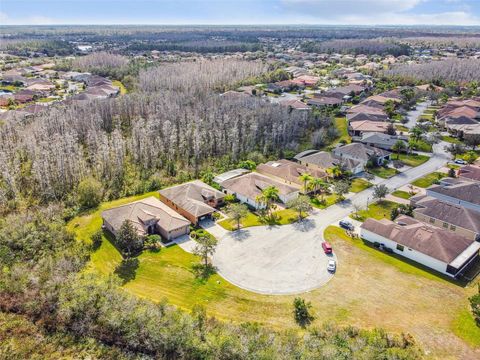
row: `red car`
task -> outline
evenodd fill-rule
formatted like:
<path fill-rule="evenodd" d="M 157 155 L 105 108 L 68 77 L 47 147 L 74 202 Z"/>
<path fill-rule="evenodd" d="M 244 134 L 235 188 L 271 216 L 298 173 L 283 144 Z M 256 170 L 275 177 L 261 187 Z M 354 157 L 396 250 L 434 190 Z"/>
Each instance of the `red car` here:
<path fill-rule="evenodd" d="M 323 242 L 322 245 L 322 247 L 325 253 L 327 254 L 331 254 L 333 251 L 332 247 L 331 246 L 328 242 Z"/>

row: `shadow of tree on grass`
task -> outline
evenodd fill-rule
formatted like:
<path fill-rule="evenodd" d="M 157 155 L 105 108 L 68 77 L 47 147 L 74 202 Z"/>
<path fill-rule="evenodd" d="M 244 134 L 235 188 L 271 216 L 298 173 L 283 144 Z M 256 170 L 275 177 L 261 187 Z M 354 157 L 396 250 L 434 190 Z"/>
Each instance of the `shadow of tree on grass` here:
<path fill-rule="evenodd" d="M 139 262 L 138 258 L 124 258 L 120 264 L 116 267 L 114 272 L 122 281 L 123 285 L 135 279 L 136 275 L 136 272 L 139 266 Z"/>

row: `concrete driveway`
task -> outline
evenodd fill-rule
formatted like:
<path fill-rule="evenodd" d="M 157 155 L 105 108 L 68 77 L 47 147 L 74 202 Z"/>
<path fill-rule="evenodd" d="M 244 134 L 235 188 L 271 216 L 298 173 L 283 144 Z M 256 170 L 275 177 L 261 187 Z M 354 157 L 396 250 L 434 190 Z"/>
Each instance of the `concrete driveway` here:
<path fill-rule="evenodd" d="M 313 220 L 307 219 L 300 223 L 281 226 L 263 226 L 253 227 L 229 233 L 221 239 L 215 253 L 213 261 L 221 276 L 233 284 L 244 289 L 263 294 L 293 294 L 305 292 L 319 287 L 328 282 L 334 276 L 326 270 L 329 259 L 336 259 L 335 255 L 326 255 L 321 247 L 322 237 Z"/>
<path fill-rule="evenodd" d="M 328 273 L 326 269 L 328 258 L 323 252 L 321 245 L 325 228 L 348 216 L 352 212 L 354 204 L 364 207 L 373 201 L 373 187 L 348 197 L 345 201 L 331 206 L 324 210 L 314 210 L 310 216 L 301 223 L 279 226 L 262 226 L 252 227 L 233 232 L 228 232 L 216 225 L 210 224 L 205 227 L 220 240 L 213 258 L 213 262 L 221 276 L 238 287 L 258 293 L 269 294 L 294 294 L 308 291 L 321 286 L 328 282 L 334 276 Z M 423 164 L 380 182 L 388 187 L 391 192 L 401 187 L 424 175 L 443 167 L 449 158 L 444 149 L 445 143 L 434 144 L 434 151 L 430 159 Z"/>

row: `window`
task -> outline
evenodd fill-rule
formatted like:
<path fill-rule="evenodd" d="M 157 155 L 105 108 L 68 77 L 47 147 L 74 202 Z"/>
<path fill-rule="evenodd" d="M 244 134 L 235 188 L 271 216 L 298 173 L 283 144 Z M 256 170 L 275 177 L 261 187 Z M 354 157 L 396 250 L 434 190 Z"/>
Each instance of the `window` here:
<path fill-rule="evenodd" d="M 434 218 L 430 218 L 429 221 L 430 223 L 434 224 L 435 223 L 435 219 Z"/>
<path fill-rule="evenodd" d="M 450 225 L 450 230 L 455 231 L 456 230 L 456 226 L 454 225 Z"/>
<path fill-rule="evenodd" d="M 396 249 L 400 251 L 404 251 L 404 246 L 399 244 L 397 244 Z"/>
<path fill-rule="evenodd" d="M 445 222 L 443 223 L 443 227 L 448 229 L 448 224 L 449 223 Z"/>

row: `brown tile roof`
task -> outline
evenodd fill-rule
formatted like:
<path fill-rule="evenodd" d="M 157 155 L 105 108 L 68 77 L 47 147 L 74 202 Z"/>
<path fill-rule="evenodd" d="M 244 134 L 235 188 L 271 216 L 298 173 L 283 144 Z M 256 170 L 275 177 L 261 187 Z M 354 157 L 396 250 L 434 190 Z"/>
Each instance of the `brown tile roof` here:
<path fill-rule="evenodd" d="M 262 191 L 269 186 L 275 186 L 279 190 L 279 194 L 286 195 L 298 191 L 298 189 L 275 180 L 267 176 L 257 173 L 250 173 L 245 175 L 229 179 L 221 183 L 222 187 L 233 192 L 244 196 L 250 199 L 255 200 L 257 196 L 261 195 Z"/>
<path fill-rule="evenodd" d="M 190 224 L 190 222 L 185 218 L 154 197 L 149 197 L 125 205 L 102 212 L 102 218 L 106 220 L 113 228 L 115 231 L 119 229 L 125 220 L 130 220 L 140 235 L 146 235 L 146 229 L 143 223 L 153 220 L 162 228 L 168 231 L 174 230 Z"/>
<path fill-rule="evenodd" d="M 299 160 L 308 164 L 312 164 L 324 169 L 328 169 L 333 167 L 337 165 L 343 165 L 347 170 L 351 170 L 358 166 L 360 162 L 354 160 L 348 159 L 342 159 L 336 156 L 329 152 L 321 151 L 322 152 L 317 152 L 306 156 L 302 156 Z"/>
<path fill-rule="evenodd" d="M 346 118 L 347 116 L 347 120 L 351 123 L 352 122 L 368 120 L 371 121 L 380 121 L 378 122 L 387 121 L 389 117 L 385 114 L 380 114 L 370 113 L 360 112 L 358 113 L 347 113 Z"/>
<path fill-rule="evenodd" d="M 370 146 L 360 143 L 352 143 L 336 148 L 333 153 L 338 156 L 348 156 L 353 158 L 359 161 L 364 162 L 368 161 L 372 156 L 383 157 L 391 154 L 391 152 L 381 149 Z"/>
<path fill-rule="evenodd" d="M 461 206 L 443 201 L 430 196 L 417 196 L 412 201 L 416 207 L 415 212 L 458 226 L 475 232 L 480 233 L 480 212 L 475 211 Z"/>
<path fill-rule="evenodd" d="M 279 102 L 280 105 L 290 107 L 297 110 L 310 110 L 311 108 L 307 105 L 301 101 L 294 99 L 288 99 L 279 101 Z"/>
<path fill-rule="evenodd" d="M 472 179 L 470 180 L 480 181 L 480 166 L 472 165 L 468 165 L 459 169 L 457 173 L 459 177 L 463 178 Z"/>
<path fill-rule="evenodd" d="M 362 121 L 355 121 L 350 123 L 349 127 L 354 131 L 373 132 L 377 132 L 384 133 L 387 131 L 389 124 L 385 122 L 375 121 L 366 120 Z"/>
<path fill-rule="evenodd" d="M 436 193 L 477 205 L 480 205 L 480 183 L 471 181 L 457 181 L 449 185 L 433 185 L 427 188 L 427 193 Z"/>
<path fill-rule="evenodd" d="M 471 245 L 473 241 L 447 230 L 429 225 L 418 220 L 403 215 L 398 218 L 396 223 L 386 219 L 378 220 L 368 218 L 361 226 L 361 228 L 369 231 L 419 252 L 446 263 L 450 263 Z"/>
<path fill-rule="evenodd" d="M 385 111 L 383 110 L 383 106 L 377 107 L 368 106 L 363 104 L 359 104 L 361 105 L 356 105 L 346 111 L 350 114 L 355 113 L 362 113 L 380 115 L 386 115 Z"/>
<path fill-rule="evenodd" d="M 199 180 L 195 180 L 190 182 L 160 190 L 159 193 L 163 196 L 194 216 L 197 217 L 212 213 L 215 209 L 207 204 L 205 202 L 209 199 L 222 200 L 225 195 L 221 192 L 206 184 Z"/>
<path fill-rule="evenodd" d="M 328 175 L 323 171 L 310 169 L 305 166 L 298 163 L 283 159 L 280 160 L 267 162 L 267 163 L 258 165 L 256 169 L 258 172 L 267 175 L 271 175 L 302 186 L 302 183 L 299 179 L 300 175 L 306 173 L 312 175 L 313 177 L 320 178 L 326 177 Z"/>
<path fill-rule="evenodd" d="M 342 103 L 342 100 L 334 97 L 314 97 L 316 98 L 311 98 L 307 100 L 307 104 L 310 105 L 318 106 L 327 105 L 338 105 Z"/>

